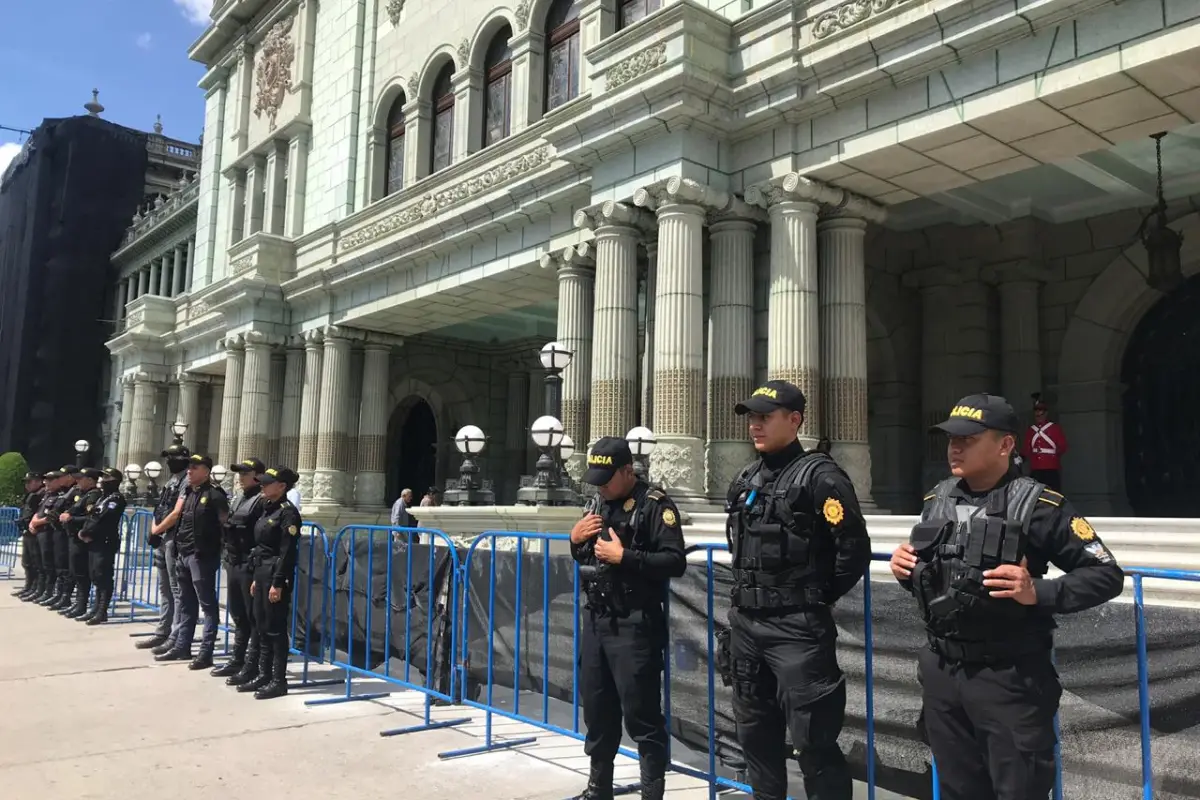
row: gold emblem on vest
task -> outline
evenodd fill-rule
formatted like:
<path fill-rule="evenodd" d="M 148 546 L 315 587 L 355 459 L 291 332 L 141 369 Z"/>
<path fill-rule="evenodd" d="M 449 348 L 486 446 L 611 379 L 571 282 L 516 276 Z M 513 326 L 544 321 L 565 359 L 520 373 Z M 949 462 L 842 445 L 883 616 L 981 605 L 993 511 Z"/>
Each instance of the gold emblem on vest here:
<path fill-rule="evenodd" d="M 623 506 L 623 509 L 625 512 L 629 512 L 633 510 L 635 506 L 635 500 L 631 497 L 626 500 Z"/>
<path fill-rule="evenodd" d="M 844 517 L 844 508 L 840 501 L 834 498 L 828 498 L 823 505 L 823 515 L 825 520 L 831 525 L 835 526 L 843 521 Z"/>
<path fill-rule="evenodd" d="M 674 527 L 678 521 L 675 513 L 672 509 L 668 508 L 663 511 L 662 518 L 664 524 L 669 527 Z"/>

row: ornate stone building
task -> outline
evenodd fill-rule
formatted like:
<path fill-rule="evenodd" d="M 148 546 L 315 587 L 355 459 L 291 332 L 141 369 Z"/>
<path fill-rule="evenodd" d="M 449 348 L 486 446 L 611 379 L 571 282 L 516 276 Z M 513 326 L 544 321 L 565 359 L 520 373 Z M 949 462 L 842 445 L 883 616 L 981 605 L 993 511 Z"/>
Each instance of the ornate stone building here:
<path fill-rule="evenodd" d="M 118 456 L 137 462 L 159 447 L 160 425 L 178 415 L 221 462 L 252 455 L 297 465 L 307 506 L 376 509 L 400 491 L 452 479 L 457 463 L 450 438 L 460 425 L 477 424 L 491 437 L 482 468 L 506 503 L 535 459 L 526 429 L 544 402 L 535 348 L 554 337 L 575 351 L 562 388 L 564 425 L 578 444 L 647 424 L 661 440 L 651 468 L 677 494 L 696 503 L 717 498 L 750 451 L 731 405 L 767 376 L 795 380 L 810 397 L 804 441 L 826 437 L 864 496 L 883 509 L 911 511 L 942 465 L 941 441 L 924 433 L 963 393 L 1001 391 L 1027 412 L 1032 392 L 1043 391 L 1071 440 L 1065 487 L 1092 513 L 1165 510 L 1144 478 L 1162 463 L 1166 420 L 1176 420 L 1200 390 L 1181 365 L 1200 365 L 1185 319 L 1200 318 L 1200 295 L 1189 282 L 1167 294 L 1151 286 L 1138 228 L 1156 197 L 1153 133 L 1162 131 L 1167 214 L 1177 227 L 1195 229 L 1200 164 L 1200 0 L 1057 0 L 1029 5 L 882 0 L 536 0 L 423 3 L 401 0 L 217 0 L 209 27 L 188 54 L 207 65 L 204 147 L 199 177 L 168 204 L 195 217 L 193 239 L 163 236 L 171 217 L 135 227 L 122 253 L 153 237 L 148 279 L 166 291 L 128 293 L 124 329 L 110 343 L 123 397 Z M 1146 357 L 1138 336 L 1179 348 L 1174 363 Z M 1200 231 L 1185 232 L 1183 274 L 1195 274 Z"/>

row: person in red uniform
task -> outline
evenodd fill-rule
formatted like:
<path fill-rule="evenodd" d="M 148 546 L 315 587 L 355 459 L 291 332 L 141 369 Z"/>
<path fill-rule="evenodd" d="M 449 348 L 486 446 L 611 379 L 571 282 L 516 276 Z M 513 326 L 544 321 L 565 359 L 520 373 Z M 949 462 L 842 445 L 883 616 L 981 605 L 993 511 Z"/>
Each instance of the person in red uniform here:
<path fill-rule="evenodd" d="M 1021 455 L 1029 465 L 1030 477 L 1057 491 L 1061 491 L 1061 459 L 1068 451 L 1068 441 L 1060 425 L 1048 419 L 1048 406 L 1041 398 L 1040 392 L 1032 395 L 1034 402 L 1034 423 L 1026 430 L 1021 451 Z"/>

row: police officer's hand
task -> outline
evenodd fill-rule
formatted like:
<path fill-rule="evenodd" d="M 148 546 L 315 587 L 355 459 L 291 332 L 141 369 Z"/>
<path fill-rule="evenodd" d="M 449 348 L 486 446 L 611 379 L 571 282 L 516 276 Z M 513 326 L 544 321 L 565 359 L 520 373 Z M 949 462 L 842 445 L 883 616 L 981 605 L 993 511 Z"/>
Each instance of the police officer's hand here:
<path fill-rule="evenodd" d="M 911 572 L 918 563 L 917 553 L 914 547 L 908 543 L 903 543 L 893 552 L 890 562 L 891 571 L 897 580 L 905 580 L 911 577 Z"/>
<path fill-rule="evenodd" d="M 250 588 L 250 593 L 252 597 L 255 595 L 256 584 L 257 583 L 252 581 Z"/>
<path fill-rule="evenodd" d="M 596 514 L 587 514 L 574 525 L 570 535 L 572 543 L 577 544 L 581 544 L 598 535 L 602 528 L 602 518 Z"/>
<path fill-rule="evenodd" d="M 272 586 L 269 591 L 268 596 L 269 603 L 276 603 L 280 601 L 282 596 L 282 590 L 278 587 Z"/>
<path fill-rule="evenodd" d="M 597 539 L 595 546 L 595 556 L 601 561 L 611 564 L 619 564 L 622 560 L 624 549 L 619 537 L 616 531 L 610 528 L 610 539 Z"/>
<path fill-rule="evenodd" d="M 81 534 L 79 534 L 79 539 L 84 542 L 86 543 L 90 543 L 92 542 L 92 538 L 88 536 L 85 536 Z"/>
<path fill-rule="evenodd" d="M 1027 568 L 1027 560 L 1023 559 L 1020 565 L 1002 565 L 994 569 L 985 571 L 983 585 L 991 589 L 990 596 L 997 598 L 1011 598 L 1024 605 L 1034 605 L 1038 601 L 1032 578 Z"/>
<path fill-rule="evenodd" d="M 71 519 L 71 515 L 65 512 L 60 514 L 59 519 L 60 523 L 66 523 Z"/>

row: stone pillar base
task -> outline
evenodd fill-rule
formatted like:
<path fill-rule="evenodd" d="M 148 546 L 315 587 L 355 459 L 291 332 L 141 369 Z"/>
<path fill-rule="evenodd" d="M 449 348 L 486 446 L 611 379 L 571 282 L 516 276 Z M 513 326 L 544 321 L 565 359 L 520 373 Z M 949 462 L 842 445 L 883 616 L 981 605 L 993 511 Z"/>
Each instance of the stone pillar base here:
<path fill-rule="evenodd" d="M 349 502 L 353 486 L 353 478 L 349 473 L 338 470 L 327 470 L 317 469 L 313 475 L 312 503 L 323 507 L 344 506 Z"/>
<path fill-rule="evenodd" d="M 877 509 L 871 494 L 872 488 L 872 463 L 869 445 L 865 443 L 832 442 L 830 454 L 850 477 L 861 507 L 864 513 Z"/>
<path fill-rule="evenodd" d="M 746 441 L 710 441 L 706 443 L 705 458 L 705 467 L 708 497 L 717 502 L 725 502 L 730 484 L 746 466 L 756 459 L 756 452 L 752 444 Z"/>
<path fill-rule="evenodd" d="M 700 499 L 706 498 L 705 471 L 705 449 L 703 440 L 697 437 L 659 435 L 657 437 L 657 445 L 650 458 L 650 475 L 652 481 L 662 485 L 675 500 Z"/>
<path fill-rule="evenodd" d="M 354 480 L 354 494 L 356 506 L 360 508 L 367 507 L 376 507 L 384 505 L 385 497 L 386 476 L 380 472 L 359 472 Z"/>
<path fill-rule="evenodd" d="M 299 490 L 302 500 L 302 505 L 306 505 L 313 496 L 313 480 L 314 476 L 312 470 L 298 470 L 298 476 L 297 489 Z"/>

